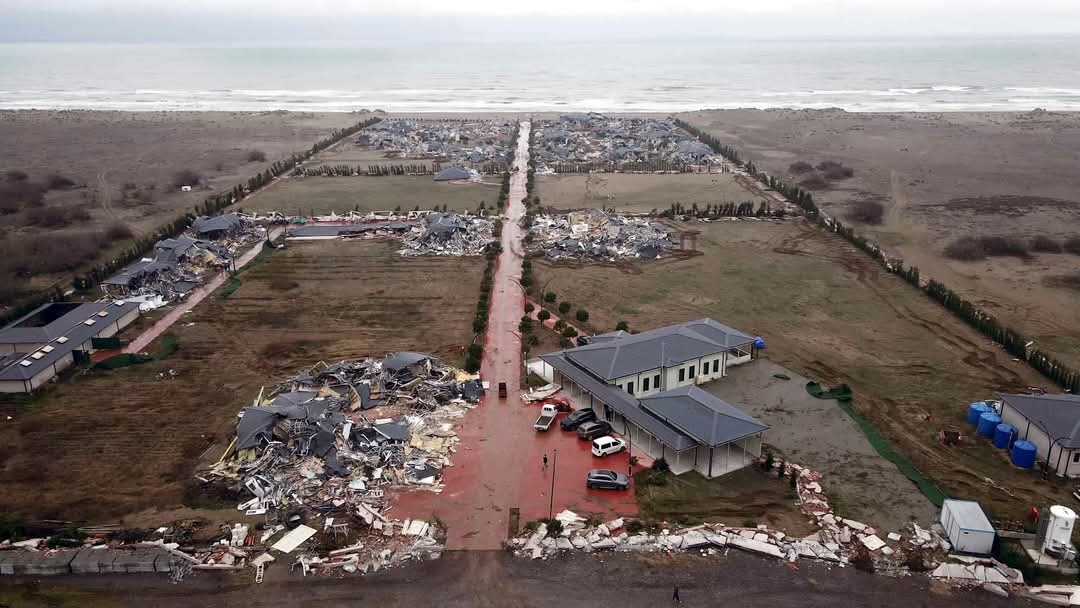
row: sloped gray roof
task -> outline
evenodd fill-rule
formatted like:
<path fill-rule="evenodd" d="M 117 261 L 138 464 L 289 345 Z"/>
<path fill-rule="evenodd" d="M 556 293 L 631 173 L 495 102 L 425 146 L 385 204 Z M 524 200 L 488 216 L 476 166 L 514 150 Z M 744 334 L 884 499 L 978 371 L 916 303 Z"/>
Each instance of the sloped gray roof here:
<path fill-rule="evenodd" d="M 1014 409 L 1049 434 L 1051 440 L 1061 438 L 1058 443 L 1067 449 L 1080 448 L 1080 395 L 1062 394 L 1035 395 L 1031 394 L 1001 394 L 1000 396 L 1005 405 Z"/>
<path fill-rule="evenodd" d="M 685 386 L 640 399 L 641 408 L 704 444 L 711 447 L 721 445 L 767 430 L 767 426 L 734 406 L 695 386 Z"/>
<path fill-rule="evenodd" d="M 198 234 L 204 234 L 219 231 L 230 231 L 238 229 L 241 224 L 241 219 L 236 213 L 229 213 L 216 216 L 202 216 L 195 219 L 192 225 L 193 230 Z"/>
<path fill-rule="evenodd" d="M 438 172 L 433 177 L 434 181 L 444 181 L 463 180 L 470 179 L 472 174 L 466 169 L 459 167 L 449 167 Z"/>
<path fill-rule="evenodd" d="M 650 370 L 675 365 L 753 342 L 753 338 L 739 331 L 710 319 L 702 319 L 631 335 L 627 335 L 564 351 L 567 358 L 603 379 L 612 380 Z"/>
<path fill-rule="evenodd" d="M 382 368 L 392 372 L 396 372 L 412 366 L 424 361 L 432 358 L 432 355 L 425 353 L 405 351 L 396 353 L 383 361 Z"/>

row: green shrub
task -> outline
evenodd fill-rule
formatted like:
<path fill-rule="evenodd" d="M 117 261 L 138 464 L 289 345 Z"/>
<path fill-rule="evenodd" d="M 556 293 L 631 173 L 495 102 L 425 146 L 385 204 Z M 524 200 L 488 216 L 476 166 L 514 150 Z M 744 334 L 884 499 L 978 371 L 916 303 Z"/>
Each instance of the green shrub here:
<path fill-rule="evenodd" d="M 615 330 L 618 331 L 629 331 L 628 323 L 625 321 L 619 321 L 616 325 Z"/>
<path fill-rule="evenodd" d="M 576 329 L 570 326 L 563 328 L 562 335 L 567 338 L 572 338 L 577 337 L 578 333 Z"/>
<path fill-rule="evenodd" d="M 535 309 L 534 305 L 530 302 L 527 302 L 525 305 L 524 310 L 527 314 L 532 313 Z"/>
<path fill-rule="evenodd" d="M 566 301 L 562 301 L 564 302 L 559 303 L 558 308 L 560 314 L 565 315 L 570 311 L 571 307 L 571 303 Z"/>
<path fill-rule="evenodd" d="M 575 312 L 575 317 L 578 322 L 585 323 L 589 320 L 589 313 L 584 309 L 580 308 Z"/>
<path fill-rule="evenodd" d="M 555 292 L 550 291 L 544 294 L 544 301 L 548 303 L 553 303 L 556 301 L 557 297 Z"/>
<path fill-rule="evenodd" d="M 645 528 L 645 526 L 640 520 L 632 519 L 625 522 L 623 527 L 626 531 L 631 534 L 635 534 L 639 532 Z"/>
<path fill-rule="evenodd" d="M 537 314 L 537 318 L 542 322 L 546 322 L 551 316 L 550 312 L 545 309 L 541 309 Z"/>

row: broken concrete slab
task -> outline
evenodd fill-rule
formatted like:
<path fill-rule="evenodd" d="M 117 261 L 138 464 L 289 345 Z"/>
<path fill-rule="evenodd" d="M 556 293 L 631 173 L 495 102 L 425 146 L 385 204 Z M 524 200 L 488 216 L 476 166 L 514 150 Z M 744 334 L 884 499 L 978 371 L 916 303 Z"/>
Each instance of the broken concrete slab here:
<path fill-rule="evenodd" d="M 732 536 L 728 538 L 728 545 L 751 552 L 783 559 L 784 555 L 777 546 L 764 542 L 759 541 L 739 535 L 740 536 Z"/>

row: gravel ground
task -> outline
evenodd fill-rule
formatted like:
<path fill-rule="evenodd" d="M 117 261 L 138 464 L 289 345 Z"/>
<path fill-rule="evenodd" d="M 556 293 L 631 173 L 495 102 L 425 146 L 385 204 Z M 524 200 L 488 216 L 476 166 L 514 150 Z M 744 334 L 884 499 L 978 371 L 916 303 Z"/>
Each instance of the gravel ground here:
<path fill-rule="evenodd" d="M 912 518 L 926 525 L 937 520 L 937 509 L 893 464 L 879 455 L 856 424 L 831 400 L 818 400 L 805 391 L 807 379 L 767 359 L 758 359 L 748 364 L 730 369 L 729 374 L 723 381 L 706 384 L 703 388 L 750 413 L 771 427 L 764 437 L 767 444 L 775 447 L 788 459 L 824 473 L 823 487 L 839 514 L 891 531 L 898 530 Z M 779 373 L 789 376 L 790 381 L 773 377 Z"/>

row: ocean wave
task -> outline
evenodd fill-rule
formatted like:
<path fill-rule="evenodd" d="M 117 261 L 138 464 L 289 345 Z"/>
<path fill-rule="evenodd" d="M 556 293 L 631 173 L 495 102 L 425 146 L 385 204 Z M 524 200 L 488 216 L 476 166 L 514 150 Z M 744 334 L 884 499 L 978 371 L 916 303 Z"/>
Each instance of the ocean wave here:
<path fill-rule="evenodd" d="M 1020 93 L 1026 93 L 1042 95 L 1059 95 L 1080 96 L 1080 89 L 1074 88 L 1040 87 L 1004 87 L 1005 91 Z"/>

